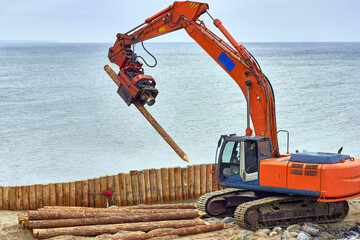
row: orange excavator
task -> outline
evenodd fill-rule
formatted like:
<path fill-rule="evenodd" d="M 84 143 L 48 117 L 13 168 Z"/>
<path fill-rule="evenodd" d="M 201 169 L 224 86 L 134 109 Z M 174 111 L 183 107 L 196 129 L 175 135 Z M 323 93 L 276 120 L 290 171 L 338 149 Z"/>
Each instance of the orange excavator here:
<path fill-rule="evenodd" d="M 229 135 L 221 135 L 216 152 L 217 165 L 216 172 L 219 183 L 224 189 L 203 195 L 198 199 L 197 208 L 211 216 L 234 216 L 237 223 L 241 226 L 249 229 L 266 228 L 273 226 L 285 226 L 290 224 L 308 221 L 314 221 L 321 223 L 340 221 L 347 216 L 349 209 L 347 200 L 360 196 L 360 159 L 337 153 L 308 152 L 280 154 L 278 144 L 274 94 L 271 84 L 262 71 L 257 61 L 245 47 L 237 43 L 218 19 L 213 19 L 208 12 L 209 6 L 205 3 L 185 1 L 176 2 L 153 16 L 146 19 L 144 23 L 124 34 L 118 34 L 114 46 L 110 48 L 108 56 L 111 62 L 119 66 L 120 70 L 117 76 L 120 83 L 118 93 L 128 105 L 135 103 L 153 105 L 158 92 L 153 77 L 144 74 L 143 66 L 139 58 L 132 49 L 133 45 L 155 37 L 181 29 L 185 30 L 208 54 L 239 86 L 247 101 L 247 127 L 245 131 L 245 136 Z M 204 13 L 209 14 L 214 24 L 222 33 L 230 44 L 223 40 L 207 28 L 199 18 Z"/>

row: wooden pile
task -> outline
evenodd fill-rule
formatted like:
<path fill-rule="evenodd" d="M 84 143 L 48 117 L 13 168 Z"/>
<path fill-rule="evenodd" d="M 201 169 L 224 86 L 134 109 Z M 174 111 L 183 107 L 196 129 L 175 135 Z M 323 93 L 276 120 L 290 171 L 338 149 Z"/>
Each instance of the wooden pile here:
<path fill-rule="evenodd" d="M 29 211 L 27 215 L 19 215 L 19 222 L 22 226 L 22 228 L 31 230 L 35 238 L 42 239 L 65 235 L 84 236 L 95 236 L 105 234 L 114 234 L 120 231 L 130 231 L 123 235 L 109 235 L 100 239 L 120 239 L 124 240 L 147 239 L 169 235 L 188 235 L 219 230 L 225 228 L 223 223 L 209 224 L 199 218 L 205 214 L 195 209 L 195 204 L 159 204 L 157 205 L 144 205 L 108 208 L 71 207 L 49 206 L 36 210 Z"/>

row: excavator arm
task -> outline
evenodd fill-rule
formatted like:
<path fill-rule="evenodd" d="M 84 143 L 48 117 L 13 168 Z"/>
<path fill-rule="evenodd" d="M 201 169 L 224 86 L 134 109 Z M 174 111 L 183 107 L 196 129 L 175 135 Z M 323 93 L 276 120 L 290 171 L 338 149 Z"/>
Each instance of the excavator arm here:
<path fill-rule="evenodd" d="M 116 42 L 109 50 L 108 57 L 111 62 L 114 63 L 120 67 L 120 71 L 118 75 L 120 82 L 118 93 L 128 105 L 136 101 L 140 102 L 142 104 L 146 103 L 151 106 L 155 101 L 158 92 L 156 88 L 154 79 L 150 76 L 144 74 L 141 63 L 137 60 L 138 57 L 131 48 L 134 44 L 183 28 L 180 22 L 186 18 L 194 21 L 208 9 L 208 5 L 203 3 L 187 2 L 174 2 L 172 5 L 151 17 L 146 19 L 144 23 L 124 34 L 118 33 Z"/>
<path fill-rule="evenodd" d="M 150 76 L 144 74 L 141 63 L 137 60 L 137 56 L 131 49 L 131 45 L 180 29 L 185 29 L 188 34 L 229 74 L 238 85 L 242 91 L 247 101 L 248 107 L 248 122 L 246 131 L 246 135 L 252 135 L 252 130 L 250 127 L 250 116 L 251 118 L 256 136 L 267 137 L 271 137 L 273 157 L 279 157 L 275 109 L 275 100 L 273 91 L 270 83 L 266 77 L 262 72 L 260 67 L 256 61 L 244 46 L 238 44 L 218 19 L 214 19 L 214 24 L 224 35 L 231 44 L 231 46 L 207 28 L 203 22 L 199 20 L 199 17 L 208 10 L 208 4 L 187 1 L 183 2 L 174 2 L 172 5 L 151 17 L 146 19 L 144 23 L 124 34 L 117 34 L 117 39 L 113 47 L 110 48 L 108 56 L 111 62 L 121 67 L 118 75 L 120 83 L 118 92 L 125 102 L 129 105 L 135 101 L 145 104 L 152 105 L 158 92 L 156 88 L 154 79 Z"/>

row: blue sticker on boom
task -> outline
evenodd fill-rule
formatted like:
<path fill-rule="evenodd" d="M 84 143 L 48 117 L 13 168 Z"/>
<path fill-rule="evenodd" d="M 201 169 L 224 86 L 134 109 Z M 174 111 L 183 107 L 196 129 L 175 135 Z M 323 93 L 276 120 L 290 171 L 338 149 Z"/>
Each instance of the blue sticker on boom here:
<path fill-rule="evenodd" d="M 217 61 L 219 61 L 230 73 L 233 70 L 236 64 L 223 52 L 221 52 L 221 53 L 217 59 Z"/>

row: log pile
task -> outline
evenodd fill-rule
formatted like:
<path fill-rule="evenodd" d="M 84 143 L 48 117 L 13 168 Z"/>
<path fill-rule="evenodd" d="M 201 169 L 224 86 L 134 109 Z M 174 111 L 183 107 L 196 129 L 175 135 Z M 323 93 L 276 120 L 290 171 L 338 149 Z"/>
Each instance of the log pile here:
<path fill-rule="evenodd" d="M 83 236 L 95 236 L 105 234 L 115 234 L 117 235 L 106 235 L 100 239 L 119 239 L 126 240 L 149 239 L 156 237 L 171 235 L 176 235 L 180 236 L 220 230 L 224 228 L 224 224 L 220 223 L 214 224 L 208 224 L 200 218 L 205 214 L 195 209 L 195 204 L 159 204 L 157 205 L 144 205 L 108 208 L 69 207 L 49 206 L 28 212 L 28 215 L 19 215 L 19 222 L 24 229 L 28 229 L 32 231 L 34 237 L 40 239 L 46 239 L 58 236 L 66 235 Z M 122 231 L 126 231 L 126 234 L 116 234 Z"/>

